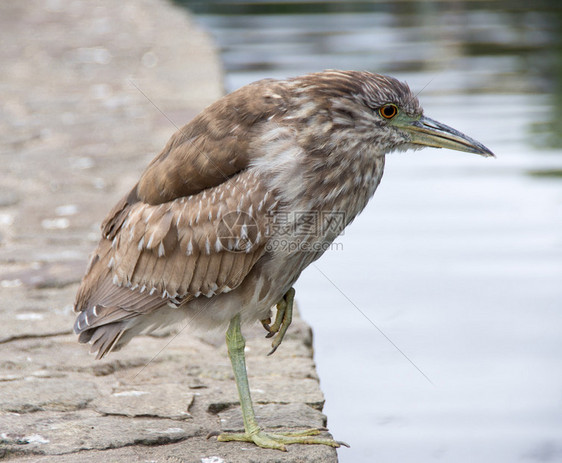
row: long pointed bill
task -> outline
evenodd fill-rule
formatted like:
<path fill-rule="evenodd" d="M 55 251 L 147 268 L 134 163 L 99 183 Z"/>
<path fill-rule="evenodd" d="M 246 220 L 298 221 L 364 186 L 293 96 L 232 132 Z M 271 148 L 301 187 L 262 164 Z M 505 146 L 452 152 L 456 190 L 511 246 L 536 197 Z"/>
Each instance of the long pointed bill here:
<path fill-rule="evenodd" d="M 419 120 L 413 121 L 402 127 L 410 133 L 411 137 L 411 143 L 426 146 L 440 148 L 445 148 L 478 154 L 487 157 L 495 157 L 493 153 L 485 146 L 479 142 L 448 126 L 432 119 L 422 116 Z"/>

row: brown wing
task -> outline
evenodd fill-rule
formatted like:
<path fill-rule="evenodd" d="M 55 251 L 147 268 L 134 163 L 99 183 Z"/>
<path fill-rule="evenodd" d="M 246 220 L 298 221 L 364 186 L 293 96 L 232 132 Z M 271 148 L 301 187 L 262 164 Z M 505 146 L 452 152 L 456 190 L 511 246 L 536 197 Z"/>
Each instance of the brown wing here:
<path fill-rule="evenodd" d="M 112 240 L 105 238 L 101 240 L 77 296 L 75 310 L 81 312 L 76 321 L 75 331 L 82 334 L 80 341 L 90 341 L 96 328 L 129 320 L 139 315 L 147 314 L 169 304 L 179 305 L 197 297 L 210 297 L 237 288 L 257 261 L 265 252 L 267 229 L 267 211 L 275 207 L 275 199 L 264 187 L 255 173 L 246 169 L 219 186 L 194 195 L 157 205 L 138 202 L 128 207 L 127 217 Z M 122 329 L 113 334 L 119 336 Z"/>
<path fill-rule="evenodd" d="M 248 168 L 250 161 L 248 143 L 259 122 L 283 111 L 278 95 L 270 96 L 275 87 L 258 83 L 227 96 L 208 108 L 172 138 L 159 156 L 150 164 L 137 185 L 115 206 L 102 225 L 102 238 L 93 256 L 76 298 L 75 311 L 80 312 L 74 326 L 81 342 L 92 342 L 92 351 L 98 351 L 98 358 L 129 339 L 121 339 L 136 317 L 148 314 L 169 304 L 177 305 L 202 296 L 209 297 L 236 288 L 264 252 L 267 216 L 267 211 L 275 206 L 275 199 Z"/>

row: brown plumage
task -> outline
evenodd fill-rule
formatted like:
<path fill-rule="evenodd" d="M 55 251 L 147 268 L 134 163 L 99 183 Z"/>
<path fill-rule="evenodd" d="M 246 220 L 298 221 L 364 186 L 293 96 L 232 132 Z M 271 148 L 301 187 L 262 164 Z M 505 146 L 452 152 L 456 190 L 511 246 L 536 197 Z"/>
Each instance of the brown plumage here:
<path fill-rule="evenodd" d="M 266 448 L 285 450 L 285 443 L 321 444 L 339 447 L 341 443 L 317 435 L 320 429 L 293 433 L 265 433 L 255 420 L 245 366 L 244 342 L 239 323 L 261 321 L 274 339 L 272 353 L 280 344 L 291 320 L 294 292 L 291 288 L 304 268 L 317 259 L 365 206 L 381 181 L 387 152 L 427 146 L 442 147 L 492 156 L 486 147 L 451 128 L 424 116 L 417 99 L 406 85 L 394 79 L 366 72 L 327 71 L 282 81 L 264 80 L 251 84 L 217 101 L 171 137 L 163 151 L 153 160 L 131 191 L 115 206 L 102 225 L 102 238 L 92 257 L 76 299 L 75 310 L 79 313 L 74 327 L 80 342 L 90 342 L 98 358 L 126 344 L 134 335 L 187 318 L 207 328 L 226 328 L 227 347 L 240 397 L 245 433 L 220 433 L 219 441 L 249 441 Z M 267 320 L 273 305 L 279 310 L 272 326 Z"/>
<path fill-rule="evenodd" d="M 267 268 L 275 252 L 266 252 L 266 244 L 276 236 L 268 232 L 268 221 L 280 210 L 290 211 L 291 196 L 301 197 L 299 210 L 310 210 L 310 205 L 328 194 L 333 182 L 339 182 L 339 176 L 320 178 L 316 172 L 328 159 L 330 149 L 315 131 L 300 130 L 300 125 L 318 121 L 328 129 L 337 117 L 341 117 L 340 125 L 351 122 L 354 116 L 332 107 L 330 89 L 338 90 L 341 99 L 362 85 L 361 79 L 352 79 L 353 74 L 334 73 L 283 82 L 267 80 L 252 84 L 219 100 L 172 136 L 165 148 L 149 165 L 137 184 L 112 210 L 102 225 L 102 238 L 92 258 L 76 299 L 75 310 L 80 312 L 75 325 L 81 343 L 90 341 L 99 358 L 124 344 L 136 334 L 182 318 L 190 312 L 190 303 L 197 299 L 210 303 L 210 311 L 221 311 L 221 300 L 216 296 L 235 290 L 232 299 L 243 305 L 252 301 L 260 306 L 245 309 L 249 316 L 265 318 L 270 308 L 292 284 L 310 257 L 298 258 L 289 255 L 285 267 L 289 274 L 280 278 L 276 271 L 261 275 L 259 269 Z M 256 235 L 249 238 L 251 246 L 247 249 L 218 235 L 225 215 L 235 212 Z M 293 177 L 315 179 L 316 188 L 279 189 L 288 173 Z M 236 309 L 228 303 L 224 315 L 198 316 L 205 326 L 228 322 Z M 373 191 L 381 174 L 380 163 L 373 163 L 361 186 Z M 300 163 L 295 162 L 302 153 L 314 151 L 314 155 Z M 262 162 L 273 155 L 279 156 L 268 169 Z M 242 233 L 243 222 L 233 232 Z"/>
<path fill-rule="evenodd" d="M 152 161 L 130 192 L 115 207 L 102 224 L 102 238 L 92 257 L 75 302 L 78 315 L 74 328 L 81 342 L 89 342 L 99 358 L 129 341 L 133 335 L 197 314 L 195 322 L 207 327 L 225 326 L 238 312 L 246 322 L 267 318 L 270 308 L 284 296 L 307 265 L 316 260 L 349 222 L 363 209 L 382 178 L 385 154 L 396 149 L 416 148 L 423 144 L 401 126 L 393 126 L 380 111 L 387 104 L 397 108 L 414 126 L 422 120 L 422 109 L 407 85 L 389 77 L 363 72 L 326 71 L 284 81 L 266 80 L 253 83 L 218 100 L 172 136 L 162 152 Z M 314 213 L 317 219 L 315 233 L 308 230 L 302 216 Z M 487 155 L 483 146 L 471 144 L 472 149 L 453 147 Z M 344 218 L 335 227 L 334 214 Z"/>

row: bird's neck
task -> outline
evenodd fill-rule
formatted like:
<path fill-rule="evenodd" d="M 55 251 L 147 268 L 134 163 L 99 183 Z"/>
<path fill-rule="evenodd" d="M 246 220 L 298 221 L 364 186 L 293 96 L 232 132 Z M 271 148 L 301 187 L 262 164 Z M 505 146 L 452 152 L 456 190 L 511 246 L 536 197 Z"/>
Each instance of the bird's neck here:
<path fill-rule="evenodd" d="M 278 195 L 280 207 L 286 212 L 293 213 L 335 215 L 341 220 L 343 226 L 349 224 L 363 209 L 374 193 L 382 177 L 385 157 L 378 152 L 377 147 L 354 139 L 342 139 L 313 147 L 304 146 L 296 141 L 294 134 L 290 128 L 279 127 L 265 135 L 266 144 L 261 146 L 263 155 L 253 161 L 252 168 L 257 170 L 266 180 L 270 189 Z"/>
<path fill-rule="evenodd" d="M 365 207 L 377 188 L 382 178 L 385 161 L 385 156 L 376 155 L 369 149 L 362 151 L 356 151 L 350 156 L 348 151 L 346 156 L 336 153 L 326 158 L 318 160 L 319 163 L 325 163 L 325 167 L 321 169 L 315 168 L 308 165 L 303 169 L 302 188 L 295 202 L 305 209 L 317 210 L 333 214 L 344 219 L 345 225 L 349 224 Z"/>

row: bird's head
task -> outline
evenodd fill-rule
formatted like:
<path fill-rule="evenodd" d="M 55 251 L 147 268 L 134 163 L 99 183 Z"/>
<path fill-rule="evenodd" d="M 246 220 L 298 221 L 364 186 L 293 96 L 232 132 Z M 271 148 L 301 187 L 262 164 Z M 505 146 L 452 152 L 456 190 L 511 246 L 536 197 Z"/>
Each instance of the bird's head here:
<path fill-rule="evenodd" d="M 492 152 L 481 143 L 446 125 L 425 116 L 417 98 L 406 84 L 394 78 L 367 72 L 351 71 L 326 71 L 306 76 L 307 82 L 299 82 L 312 94 L 315 101 L 325 101 L 325 108 L 330 114 L 334 135 L 346 134 L 364 142 L 368 142 L 377 147 L 380 155 L 396 150 L 417 149 L 424 147 L 444 148 L 478 154 L 487 157 L 494 156 Z"/>

